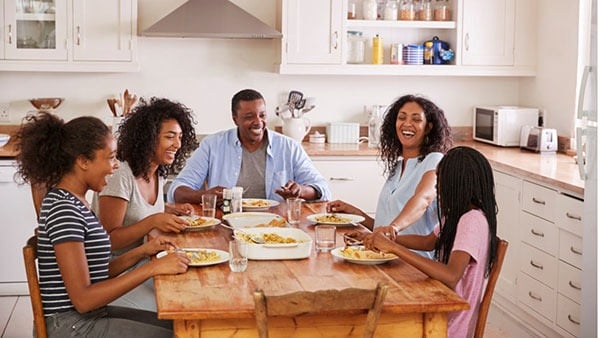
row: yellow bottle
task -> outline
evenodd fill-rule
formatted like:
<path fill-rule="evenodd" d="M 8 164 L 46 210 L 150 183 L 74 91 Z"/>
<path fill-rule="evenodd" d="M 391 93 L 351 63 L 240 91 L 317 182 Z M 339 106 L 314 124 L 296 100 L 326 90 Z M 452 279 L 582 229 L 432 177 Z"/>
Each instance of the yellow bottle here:
<path fill-rule="evenodd" d="M 372 64 L 383 64 L 383 42 L 381 37 L 377 34 L 373 39 L 372 44 L 373 48 L 372 49 Z"/>

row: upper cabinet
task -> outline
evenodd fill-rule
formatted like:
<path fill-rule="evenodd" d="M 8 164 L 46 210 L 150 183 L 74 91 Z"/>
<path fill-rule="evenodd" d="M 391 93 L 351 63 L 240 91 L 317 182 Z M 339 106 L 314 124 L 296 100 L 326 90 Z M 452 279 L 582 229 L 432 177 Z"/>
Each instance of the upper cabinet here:
<path fill-rule="evenodd" d="M 332 74 L 377 75 L 438 76 L 535 76 L 536 58 L 537 0 L 491 0 L 483 2 L 476 0 L 456 0 L 445 3 L 450 5 L 446 21 L 436 21 L 434 17 L 419 17 L 416 6 L 414 20 L 400 20 L 407 17 L 405 9 L 401 8 L 403 1 L 398 1 L 398 20 L 364 20 L 362 13 L 362 0 L 351 1 L 357 10 L 356 19 L 349 19 L 347 15 L 349 7 L 348 0 L 281 0 L 281 29 L 283 34 L 279 72 L 283 74 Z M 392 46 L 422 46 L 435 37 L 448 44 L 454 52 L 454 58 L 446 64 L 392 64 Z M 349 31 L 361 32 L 364 45 L 364 63 L 359 64 L 347 62 L 351 39 L 356 39 L 356 35 L 349 38 Z M 377 34 L 383 41 L 383 64 L 372 64 L 373 39 Z M 380 14 L 386 11 L 380 9 Z M 405 52 L 404 59 L 409 54 Z"/>
<path fill-rule="evenodd" d="M 137 61 L 137 38 L 136 34 L 137 18 L 137 0 L 4 0 L 0 18 L 4 40 L 0 47 L 0 70 L 17 71 L 71 71 L 102 72 L 137 71 L 139 67 Z"/>

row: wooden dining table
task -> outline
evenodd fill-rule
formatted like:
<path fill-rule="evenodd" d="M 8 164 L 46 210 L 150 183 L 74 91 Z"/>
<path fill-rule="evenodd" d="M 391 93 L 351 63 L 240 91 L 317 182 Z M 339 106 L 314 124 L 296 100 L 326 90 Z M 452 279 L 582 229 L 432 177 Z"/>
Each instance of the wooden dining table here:
<path fill-rule="evenodd" d="M 380 282 L 386 282 L 389 287 L 375 335 L 377 337 L 447 337 L 447 312 L 467 310 L 469 306 L 467 302 L 442 283 L 429 277 L 399 258 L 379 265 L 358 265 L 336 257 L 329 253 L 317 252 L 312 248 L 309 258 L 290 260 L 250 260 L 245 272 L 232 272 L 227 263 L 198 267 L 191 267 L 184 274 L 155 276 L 154 281 L 158 318 L 173 320 L 175 337 L 257 337 L 254 314 L 253 291 L 261 288 L 268 296 L 300 291 L 314 291 L 330 289 L 358 288 L 373 289 Z M 365 312 L 306 315 L 290 318 L 272 318 L 269 322 L 270 337 L 361 337 L 366 316 Z M 160 234 L 168 237 L 181 248 L 210 248 L 228 251 L 228 243 L 232 238 L 232 230 L 221 225 L 206 230 L 184 232 L 177 234 Z M 311 214 L 324 213 L 326 203 L 308 203 L 303 203 L 301 222 L 294 226 L 308 233 L 314 240 L 314 224 L 305 218 Z M 338 227 L 336 235 L 336 247 L 344 246 L 343 234 L 350 231 L 369 231 L 359 225 L 352 227 Z M 284 216 L 286 212 L 285 202 L 266 211 Z M 160 233 L 155 230 L 149 236 L 155 236 Z"/>

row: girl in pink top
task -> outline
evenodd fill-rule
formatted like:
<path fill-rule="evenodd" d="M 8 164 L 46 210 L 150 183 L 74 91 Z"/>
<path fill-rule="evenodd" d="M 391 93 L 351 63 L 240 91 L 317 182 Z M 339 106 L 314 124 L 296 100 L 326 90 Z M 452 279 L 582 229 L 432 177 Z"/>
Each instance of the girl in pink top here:
<path fill-rule="evenodd" d="M 470 147 L 457 147 L 450 150 L 437 166 L 437 193 L 440 224 L 433 232 L 426 236 L 416 235 L 397 236 L 395 241 L 390 240 L 384 233 L 376 233 L 363 239 L 367 248 L 393 253 L 431 277 L 439 280 L 454 290 L 471 304 L 469 310 L 450 313 L 448 317 L 448 337 L 473 337 L 485 280 L 490 271 L 491 265 L 496 255 L 496 217 L 497 207 L 494 192 L 494 181 L 491 167 L 483 155 Z M 414 253 L 408 249 L 429 251 L 435 248 L 435 260 L 431 260 Z"/>

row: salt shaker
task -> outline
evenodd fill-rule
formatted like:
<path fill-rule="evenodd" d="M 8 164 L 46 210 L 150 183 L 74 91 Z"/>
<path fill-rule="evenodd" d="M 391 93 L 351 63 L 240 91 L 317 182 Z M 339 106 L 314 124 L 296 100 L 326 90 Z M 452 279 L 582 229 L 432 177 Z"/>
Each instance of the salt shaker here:
<path fill-rule="evenodd" d="M 243 187 L 233 187 L 232 192 L 231 209 L 231 213 L 242 212 L 242 201 Z"/>
<path fill-rule="evenodd" d="M 233 193 L 232 190 L 228 189 L 223 189 L 223 201 L 222 208 L 223 214 L 227 214 L 231 213 L 231 205 Z"/>

